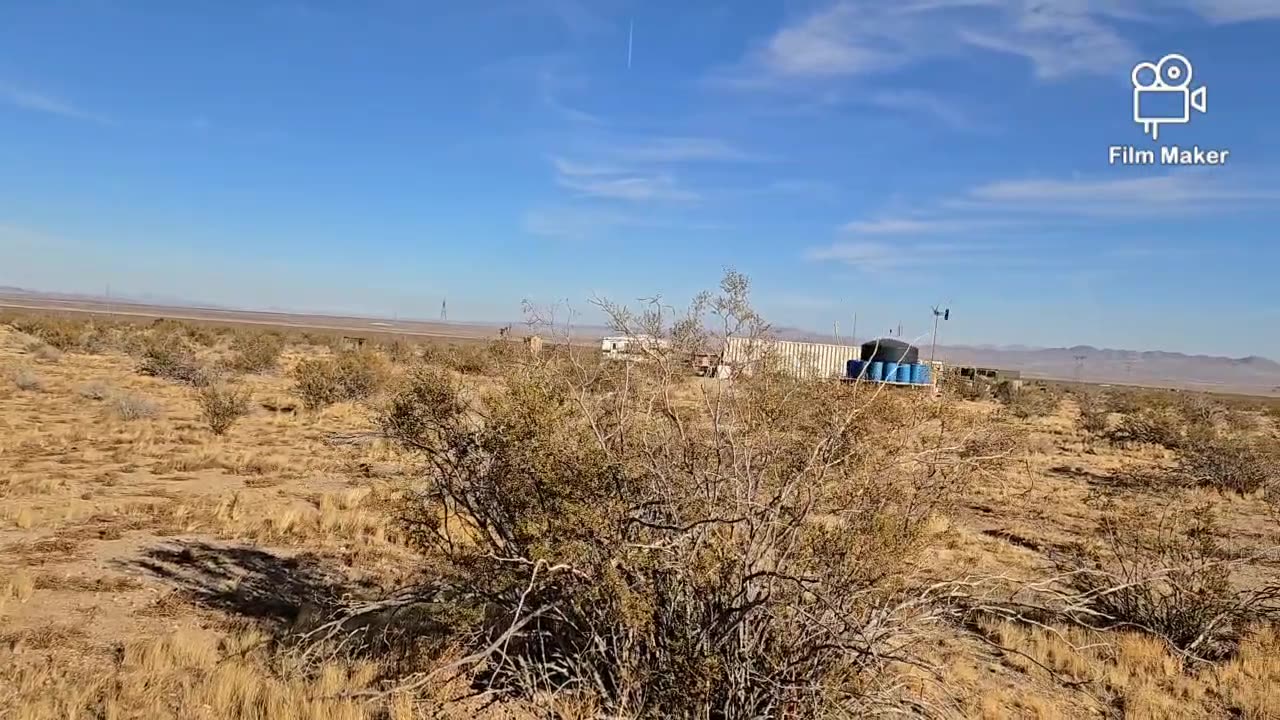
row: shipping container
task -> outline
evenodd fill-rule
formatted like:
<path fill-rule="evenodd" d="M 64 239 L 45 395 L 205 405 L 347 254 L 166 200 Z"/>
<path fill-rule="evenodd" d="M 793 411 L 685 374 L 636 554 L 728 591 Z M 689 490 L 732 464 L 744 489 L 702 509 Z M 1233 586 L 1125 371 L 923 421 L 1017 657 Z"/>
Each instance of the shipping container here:
<path fill-rule="evenodd" d="M 856 346 L 776 340 L 766 341 L 740 337 L 731 337 L 726 341 L 724 356 L 726 362 L 750 372 L 766 360 L 776 362 L 779 368 L 795 376 L 805 378 L 839 378 L 845 376 L 849 360 L 860 359 L 860 349 Z"/>

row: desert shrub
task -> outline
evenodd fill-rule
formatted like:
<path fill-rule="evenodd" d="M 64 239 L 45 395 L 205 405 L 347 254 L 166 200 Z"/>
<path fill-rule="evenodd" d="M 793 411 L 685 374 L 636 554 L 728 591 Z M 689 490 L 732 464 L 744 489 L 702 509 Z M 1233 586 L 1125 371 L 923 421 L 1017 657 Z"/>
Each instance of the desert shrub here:
<path fill-rule="evenodd" d="M 1246 494 L 1271 487 L 1280 479 L 1280 453 L 1272 442 L 1252 441 L 1230 437 L 1213 436 L 1189 442 L 1180 452 L 1176 472 L 1186 484 Z"/>
<path fill-rule="evenodd" d="M 110 411 L 118 419 L 128 421 L 157 418 L 161 413 L 160 408 L 155 402 L 144 396 L 132 393 L 116 393 L 108 397 Z"/>
<path fill-rule="evenodd" d="M 67 351 L 76 349 L 80 346 L 87 326 L 84 321 L 64 318 L 38 316 L 15 319 L 12 324 L 15 329 L 37 338 L 58 350 Z"/>
<path fill-rule="evenodd" d="M 51 345 L 41 341 L 35 343 L 26 350 L 37 360 L 42 362 L 53 363 L 58 362 L 62 357 L 62 351 Z"/>
<path fill-rule="evenodd" d="M 272 332 L 253 332 L 241 331 L 234 336 L 231 347 L 233 354 L 229 362 L 230 367 L 241 372 L 258 373 L 273 369 L 276 365 L 284 347 L 284 340 L 280 334 Z"/>
<path fill-rule="evenodd" d="M 383 432 L 419 456 L 424 470 L 418 487 L 399 509 L 406 534 L 440 563 L 439 587 L 449 588 L 453 611 L 446 622 L 460 640 L 493 657 L 481 679 L 496 690 L 527 694 L 555 689 L 592 694 L 602 714 L 636 717 L 830 717 L 915 709 L 894 676 L 894 661 L 908 660 L 932 614 L 927 592 L 913 584 L 910 568 L 930 541 L 929 522 L 951 504 L 986 456 L 962 457 L 959 450 L 976 431 L 945 405 L 914 396 L 865 392 L 856 386 L 801 381 L 767 373 L 733 379 L 710 389 L 688 383 L 679 352 L 630 367 L 630 382 L 607 393 L 590 392 L 595 368 L 547 359 L 503 365 L 500 387 L 478 395 L 444 368 L 418 367 L 378 417 Z M 681 317 L 668 327 L 657 308 L 634 314 L 606 305 L 619 333 L 668 335 L 679 348 L 705 345 L 697 324 Z M 730 316 L 727 325 L 755 333 L 761 324 L 745 303 L 745 282 L 730 274 L 719 298 L 700 298 L 690 316 L 704 308 Z M 943 432 L 913 432 L 944 417 Z"/>
<path fill-rule="evenodd" d="M 1060 395 L 1046 388 L 1018 388 L 1006 380 L 997 384 L 995 388 L 995 396 L 1004 406 L 1009 413 L 1019 418 L 1026 419 L 1051 415 L 1056 411 L 1060 403 Z"/>
<path fill-rule="evenodd" d="M 1110 413 L 1103 398 L 1095 393 L 1084 392 L 1076 395 L 1079 412 L 1077 423 L 1078 427 L 1090 437 L 1103 437 L 1109 428 Z"/>
<path fill-rule="evenodd" d="M 389 361 L 396 364 L 401 364 L 408 363 L 415 359 L 415 354 L 414 345 L 403 339 L 398 338 L 387 342 L 381 343 L 380 348 Z"/>
<path fill-rule="evenodd" d="M 293 370 L 294 391 L 308 409 L 319 409 L 338 402 L 366 399 L 376 393 L 387 381 L 389 374 L 384 361 L 378 354 L 367 351 L 341 352 L 332 357 L 303 359 Z"/>
<path fill-rule="evenodd" d="M 494 366 L 493 357 L 486 348 L 478 345 L 469 344 L 456 347 L 448 358 L 451 360 L 453 369 L 465 375 L 487 375 Z"/>
<path fill-rule="evenodd" d="M 214 379 L 214 373 L 199 362 L 184 341 L 176 335 L 166 334 L 148 338 L 142 348 L 138 372 L 145 375 L 167 379 L 197 386 L 206 385 Z"/>
<path fill-rule="evenodd" d="M 154 337 L 173 337 L 205 347 L 212 347 L 217 344 L 218 337 L 216 332 L 207 327 L 185 321 L 168 318 L 158 318 L 151 322 L 148 334 Z"/>
<path fill-rule="evenodd" d="M 1182 415 L 1167 407 L 1152 408 L 1144 407 L 1135 413 L 1122 416 L 1116 426 L 1107 432 L 1107 439 L 1120 444 L 1142 443 L 1156 445 L 1169 449 L 1177 449 L 1183 446 L 1187 440 L 1188 430 L 1185 420 Z"/>
<path fill-rule="evenodd" d="M 100 380 L 96 380 L 84 384 L 79 387 L 78 392 L 80 396 L 90 400 L 99 401 L 105 400 L 113 394 L 111 386 L 105 382 Z"/>
<path fill-rule="evenodd" d="M 224 435 L 238 419 L 248 413 L 250 405 L 250 395 L 247 390 L 243 390 L 221 383 L 213 383 L 197 390 L 197 399 L 201 409 L 201 415 L 215 435 Z"/>
<path fill-rule="evenodd" d="M 42 392 L 45 388 L 45 384 L 43 378 L 32 370 L 25 368 L 21 368 L 12 372 L 11 377 L 14 384 L 19 390 L 34 392 Z"/>
<path fill-rule="evenodd" d="M 1280 588 L 1241 590 L 1233 581 L 1233 569 L 1245 559 L 1226 548 L 1219 540 L 1211 506 L 1167 514 L 1152 527 L 1140 511 L 1124 514 L 1112 510 L 1104 514 L 1095 544 L 1075 547 L 1059 560 L 1069 588 L 1062 614 L 1078 623 L 1104 629 L 1138 630 L 1155 636 L 1187 656 L 1209 660 L 1223 659 L 1234 653 L 1245 630 L 1254 622 L 1277 615 Z"/>

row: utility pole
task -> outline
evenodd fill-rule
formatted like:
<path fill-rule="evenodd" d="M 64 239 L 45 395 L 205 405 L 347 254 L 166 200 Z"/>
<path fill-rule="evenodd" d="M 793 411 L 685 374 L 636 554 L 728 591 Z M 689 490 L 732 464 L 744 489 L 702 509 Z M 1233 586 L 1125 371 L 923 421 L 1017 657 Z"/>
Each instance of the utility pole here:
<path fill-rule="evenodd" d="M 939 320 L 949 320 L 949 308 L 939 310 L 938 306 L 932 307 L 932 313 L 935 319 L 932 340 L 930 358 L 930 366 L 933 367 L 936 355 L 937 336 L 938 332 Z"/>
<path fill-rule="evenodd" d="M 853 315 L 853 323 L 851 340 L 851 344 L 856 344 L 857 324 L 857 315 L 856 311 Z"/>
<path fill-rule="evenodd" d="M 840 343 L 840 339 L 838 325 L 838 321 L 833 321 L 833 332 L 834 344 L 839 345 Z"/>

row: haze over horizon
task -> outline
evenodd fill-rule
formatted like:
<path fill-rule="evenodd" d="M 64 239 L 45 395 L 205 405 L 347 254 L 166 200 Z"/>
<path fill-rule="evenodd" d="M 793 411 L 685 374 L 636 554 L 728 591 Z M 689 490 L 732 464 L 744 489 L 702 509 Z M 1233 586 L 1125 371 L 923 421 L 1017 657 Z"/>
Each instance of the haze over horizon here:
<path fill-rule="evenodd" d="M 13 4 L 0 15 L 0 284 L 57 292 L 151 295 L 211 304 L 433 319 L 447 295 L 451 320 L 516 320 L 522 298 L 545 304 L 568 298 L 583 312 L 592 293 L 622 300 L 660 294 L 675 304 L 716 283 L 726 265 L 750 275 L 761 312 L 775 324 L 828 334 L 834 321 L 847 333 L 855 310 L 863 337 L 903 324 L 907 338 L 929 333 L 934 303 L 954 309 L 939 341 L 948 345 L 1115 348 L 1280 359 L 1279 248 L 1270 232 L 1280 218 L 1280 148 L 1267 137 L 1276 98 L 1257 89 L 1280 72 L 1272 41 L 1280 27 L 1280 5 L 1236 0 L 1125 0 L 1100 10 L 1072 0 L 962 0 L 640 3 L 621 0 L 496 0 L 442 8 L 385 0 L 361 4 L 297 0 L 256 5 L 162 6 L 132 2 Z M 1165 126 L 1155 144 L 1132 119 L 1130 69 L 1173 51 L 1194 61 L 1194 85 L 1208 86 L 1208 111 L 1183 126 Z M 1231 150 L 1224 167 L 1112 167 L 1106 150 L 1116 144 L 1152 150 L 1169 144 Z"/>

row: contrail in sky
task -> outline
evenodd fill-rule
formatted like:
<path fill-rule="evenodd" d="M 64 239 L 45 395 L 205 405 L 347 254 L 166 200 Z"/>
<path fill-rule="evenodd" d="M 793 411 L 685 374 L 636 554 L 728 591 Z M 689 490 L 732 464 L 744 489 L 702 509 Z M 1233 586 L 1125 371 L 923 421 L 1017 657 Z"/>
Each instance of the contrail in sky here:
<path fill-rule="evenodd" d="M 631 21 L 629 28 L 628 47 L 627 68 L 631 70 L 632 62 L 633 34 L 634 30 L 634 21 Z"/>

